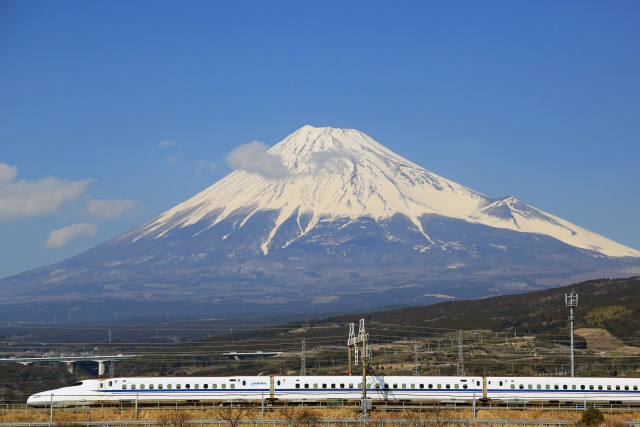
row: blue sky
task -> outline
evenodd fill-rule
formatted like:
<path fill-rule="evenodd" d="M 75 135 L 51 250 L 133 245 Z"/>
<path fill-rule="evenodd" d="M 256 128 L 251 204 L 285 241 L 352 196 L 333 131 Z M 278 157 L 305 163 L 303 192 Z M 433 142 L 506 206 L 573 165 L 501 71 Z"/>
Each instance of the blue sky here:
<path fill-rule="evenodd" d="M 319 1 L 194 1 L 64 2 L 3 0 L 0 7 L 0 278 L 67 258 L 130 229 L 208 187 L 231 171 L 224 158 L 237 146 L 253 141 L 275 144 L 305 124 L 359 129 L 399 154 L 437 174 L 493 197 L 510 196 L 636 249 L 640 249 L 640 171 L 638 167 L 640 146 L 640 1 L 486 1 Z"/>

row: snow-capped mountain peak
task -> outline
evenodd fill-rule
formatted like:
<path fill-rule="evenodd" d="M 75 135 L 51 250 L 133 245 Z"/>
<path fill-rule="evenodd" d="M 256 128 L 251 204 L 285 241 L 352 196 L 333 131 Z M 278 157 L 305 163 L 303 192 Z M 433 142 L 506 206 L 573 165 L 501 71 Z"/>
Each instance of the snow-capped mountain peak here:
<path fill-rule="evenodd" d="M 512 197 L 494 199 L 439 176 L 403 158 L 357 130 L 304 126 L 268 150 L 269 161 L 279 162 L 279 173 L 267 176 L 253 171 L 249 168 L 235 171 L 199 194 L 148 222 L 133 232 L 132 241 L 144 237 L 161 237 L 175 229 L 197 224 L 199 230 L 205 230 L 232 216 L 243 218 L 234 226 L 239 229 L 254 215 L 260 212 L 276 212 L 267 236 L 261 243 L 262 253 L 267 254 L 272 248 L 272 240 L 283 223 L 293 217 L 299 225 L 299 231 L 287 244 L 304 235 L 317 226 L 320 221 L 340 219 L 354 221 L 360 218 L 370 218 L 376 221 L 384 221 L 398 214 L 408 218 L 418 232 L 423 236 L 426 247 L 434 243 L 429 230 L 424 228 L 421 218 L 427 215 L 439 215 L 494 227 L 548 235 L 570 245 L 612 256 L 640 256 L 640 252 L 624 246 L 525 204 Z"/>

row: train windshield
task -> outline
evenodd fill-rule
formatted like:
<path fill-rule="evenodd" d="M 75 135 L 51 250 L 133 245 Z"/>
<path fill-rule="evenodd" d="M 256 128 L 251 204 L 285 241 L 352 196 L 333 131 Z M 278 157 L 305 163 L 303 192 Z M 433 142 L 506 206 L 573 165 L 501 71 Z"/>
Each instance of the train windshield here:
<path fill-rule="evenodd" d="M 83 384 L 83 383 L 84 382 L 81 381 L 77 382 L 69 386 L 70 387 L 79 386 Z"/>

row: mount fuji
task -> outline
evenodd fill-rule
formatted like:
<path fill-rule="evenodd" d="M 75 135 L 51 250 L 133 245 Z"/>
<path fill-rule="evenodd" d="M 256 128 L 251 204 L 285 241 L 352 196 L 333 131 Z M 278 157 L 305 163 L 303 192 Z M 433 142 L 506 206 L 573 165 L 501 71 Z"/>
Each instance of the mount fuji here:
<path fill-rule="evenodd" d="M 602 276 L 629 276 L 640 273 L 640 252 L 528 205 L 512 197 L 492 198 L 439 176 L 399 156 L 357 130 L 305 126 L 265 152 L 251 151 L 236 163 L 235 171 L 195 196 L 130 231 L 63 262 L 0 280 L 5 305 L 31 306 L 59 301 L 63 310 L 98 314 L 119 307 L 140 315 L 160 312 L 209 314 L 224 311 L 291 312 L 349 310 L 395 305 L 423 304 L 445 299 L 483 297 L 503 293 L 524 292 Z"/>

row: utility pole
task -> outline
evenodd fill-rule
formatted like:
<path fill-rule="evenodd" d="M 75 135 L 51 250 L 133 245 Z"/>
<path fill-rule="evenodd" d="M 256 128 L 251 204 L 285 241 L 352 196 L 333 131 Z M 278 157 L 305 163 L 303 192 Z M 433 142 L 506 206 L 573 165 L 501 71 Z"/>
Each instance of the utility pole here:
<path fill-rule="evenodd" d="M 575 372 L 574 367 L 574 314 L 573 307 L 576 307 L 578 303 L 578 294 L 574 294 L 572 290 L 571 294 L 565 294 L 565 300 L 566 306 L 570 308 L 570 313 L 569 317 L 570 323 L 570 336 L 571 358 L 571 377 L 574 377 Z"/>
<path fill-rule="evenodd" d="M 457 375 L 460 376 L 464 376 L 465 374 L 464 370 L 463 353 L 463 349 L 462 342 L 463 344 L 462 336 L 462 332 L 463 331 L 459 330 L 458 335 L 458 349 L 459 347 L 458 356 Z"/>
<path fill-rule="evenodd" d="M 413 343 L 414 357 L 414 366 L 413 375 L 418 377 L 419 373 L 418 352 L 418 348 L 417 344 L 414 339 Z"/>
<path fill-rule="evenodd" d="M 370 401 L 367 398 L 367 372 L 370 356 L 370 350 L 367 344 L 369 337 L 365 330 L 364 319 L 360 319 L 359 329 L 359 333 L 357 337 L 354 336 L 349 338 L 348 343 L 349 346 L 353 345 L 355 350 L 355 365 L 358 365 L 359 353 L 360 354 L 362 361 L 362 401 L 363 417 L 367 418 L 367 410 L 370 405 Z M 358 350 L 356 344 L 361 342 L 362 344 L 360 352 Z"/>
<path fill-rule="evenodd" d="M 351 346 L 353 345 L 354 349 L 354 353 L 356 351 L 355 346 L 355 340 L 354 323 L 350 323 L 349 329 L 348 344 L 348 374 L 352 376 L 352 353 Z"/>
<path fill-rule="evenodd" d="M 302 340 L 301 359 L 301 376 L 305 376 L 306 374 L 306 363 L 305 344 L 305 340 Z"/>

